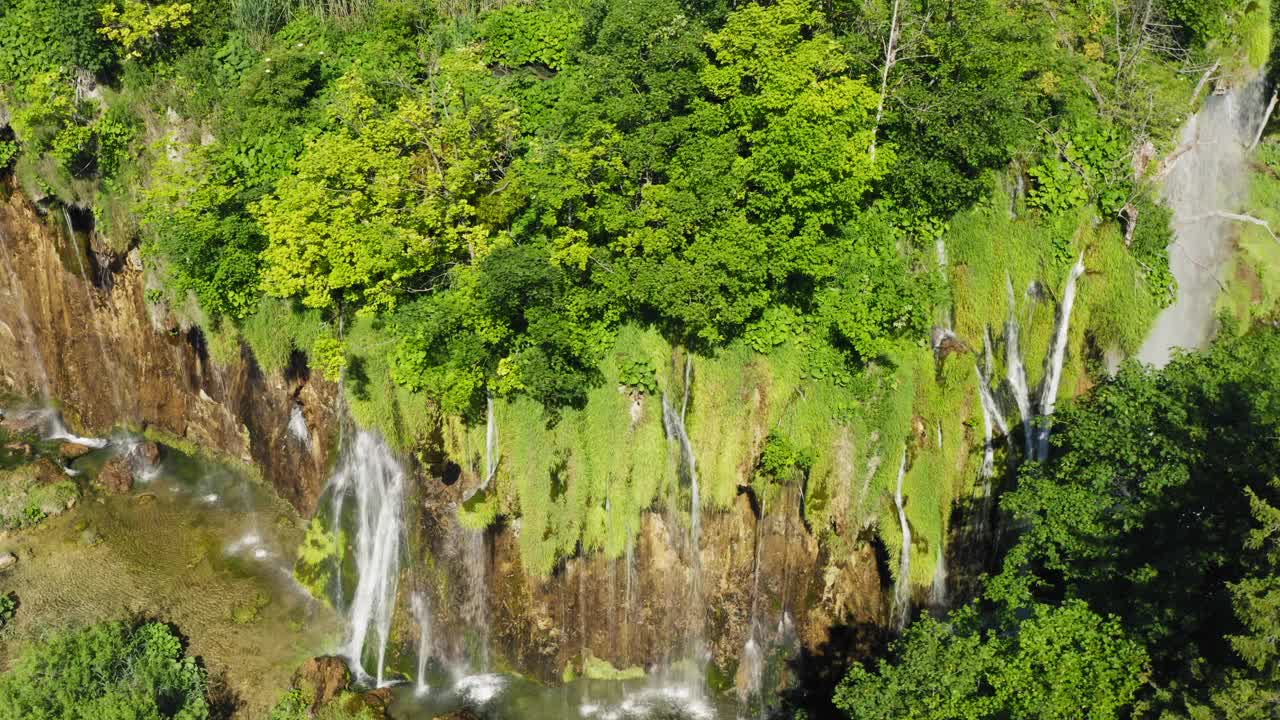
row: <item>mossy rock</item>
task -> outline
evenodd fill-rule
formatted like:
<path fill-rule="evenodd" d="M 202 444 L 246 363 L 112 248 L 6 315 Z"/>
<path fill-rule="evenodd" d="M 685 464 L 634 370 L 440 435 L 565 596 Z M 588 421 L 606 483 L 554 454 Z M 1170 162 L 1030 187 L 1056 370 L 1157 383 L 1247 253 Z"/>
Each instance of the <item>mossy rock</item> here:
<path fill-rule="evenodd" d="M 15 529 L 34 526 L 46 518 L 60 514 L 73 506 L 79 496 L 79 488 L 74 482 L 65 476 L 53 462 L 43 459 L 8 470 L 0 470 L 0 528 Z"/>
<path fill-rule="evenodd" d="M 606 660 L 598 658 L 589 652 L 584 656 L 582 677 L 593 680 L 612 681 L 634 680 L 644 678 L 646 674 L 643 668 L 635 666 L 619 669 Z"/>

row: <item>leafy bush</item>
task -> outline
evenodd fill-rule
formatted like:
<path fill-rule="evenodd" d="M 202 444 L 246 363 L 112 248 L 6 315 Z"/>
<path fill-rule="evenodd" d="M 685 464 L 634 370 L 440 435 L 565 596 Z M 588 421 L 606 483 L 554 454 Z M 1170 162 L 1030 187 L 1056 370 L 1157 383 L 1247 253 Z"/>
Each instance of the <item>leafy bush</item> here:
<path fill-rule="evenodd" d="M 18 602 L 16 596 L 11 593 L 0 595 L 0 630 L 3 630 L 13 618 L 16 613 L 18 606 Z"/>
<path fill-rule="evenodd" d="M 202 720 L 209 716 L 206 673 L 193 658 L 185 656 L 182 640 L 166 625 L 156 622 L 136 624 L 113 622 L 56 633 L 25 649 L 9 671 L 0 676 L 0 718 L 58 718 L 66 720 L 99 720 L 103 718 L 142 718 L 184 720 Z"/>
<path fill-rule="evenodd" d="M 487 15 L 481 26 L 481 33 L 486 41 L 483 52 L 488 62 L 514 68 L 526 65 L 539 64 L 554 70 L 562 68 L 567 61 L 574 42 L 578 36 L 582 23 L 581 16 L 570 7 L 558 8 L 537 8 L 519 3 L 510 3 Z"/>
<path fill-rule="evenodd" d="M 656 395 L 658 391 L 658 386 L 655 368 L 649 358 L 625 358 L 620 361 L 619 380 L 620 384 L 639 392 L 643 392 L 651 396 Z"/>
<path fill-rule="evenodd" d="M 98 32 L 121 46 L 125 58 L 140 58 L 153 53 L 171 39 L 176 32 L 191 25 L 192 5 L 188 3 L 150 4 L 136 0 L 115 0 L 101 6 L 102 26 Z"/>

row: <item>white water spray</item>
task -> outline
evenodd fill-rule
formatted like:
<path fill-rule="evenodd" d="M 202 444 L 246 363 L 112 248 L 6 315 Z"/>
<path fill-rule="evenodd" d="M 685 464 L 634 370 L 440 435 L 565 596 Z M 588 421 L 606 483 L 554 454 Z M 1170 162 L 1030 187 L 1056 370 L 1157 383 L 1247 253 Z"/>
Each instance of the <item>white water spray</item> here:
<path fill-rule="evenodd" d="M 1056 332 L 1052 342 L 1046 376 L 1043 386 L 1040 408 L 1042 420 L 1036 431 L 1036 459 L 1043 461 L 1048 460 L 1051 421 L 1055 408 L 1069 337 L 1069 325 L 1076 294 L 1077 281 L 1084 272 L 1083 252 L 1070 271 L 1067 282 L 1064 289 Z"/>
<path fill-rule="evenodd" d="M 355 562 L 358 578 L 349 613 L 349 634 L 345 652 L 354 671 L 359 677 L 371 677 L 377 685 L 382 686 L 387 646 L 395 604 L 403 530 L 402 515 L 404 471 L 382 439 L 368 431 L 360 430 L 355 436 L 331 482 L 336 496 L 354 495 L 357 517 L 357 532 L 355 540 Z M 376 665 L 371 674 L 364 669 L 363 659 L 371 632 L 373 636 Z M 335 506 L 340 509 L 343 505 L 339 500 Z"/>
<path fill-rule="evenodd" d="M 291 409 L 287 428 L 290 435 L 301 444 L 308 445 L 310 438 L 309 429 L 300 404 L 295 403 Z"/>
<path fill-rule="evenodd" d="M 1249 146 L 1266 119 L 1262 80 L 1206 98 L 1202 109 L 1183 126 L 1180 149 L 1165 162 L 1173 164 L 1163 184 L 1163 198 L 1173 214 L 1174 241 L 1169 248 L 1170 268 L 1178 284 L 1175 302 L 1161 313 L 1137 356 L 1142 362 L 1161 367 L 1168 363 L 1175 348 L 1191 350 L 1204 348 L 1215 334 L 1215 303 L 1221 288 L 1222 273 L 1232 251 L 1233 221 L 1219 213 L 1237 211 L 1245 199 L 1249 181 Z"/>

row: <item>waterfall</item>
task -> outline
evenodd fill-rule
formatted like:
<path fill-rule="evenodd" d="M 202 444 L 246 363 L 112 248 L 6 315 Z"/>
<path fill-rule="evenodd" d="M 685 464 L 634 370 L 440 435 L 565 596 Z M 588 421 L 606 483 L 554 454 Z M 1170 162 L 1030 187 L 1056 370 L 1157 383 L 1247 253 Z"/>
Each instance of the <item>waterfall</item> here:
<path fill-rule="evenodd" d="M 287 428 L 290 435 L 301 444 L 305 445 L 309 444 L 309 429 L 305 417 L 303 413 L 301 404 L 295 402 L 291 409 Z"/>
<path fill-rule="evenodd" d="M 1016 305 L 1011 279 L 1006 274 L 1009 310 L 1009 314 L 1006 326 L 1006 360 L 1008 380 L 1021 416 L 1023 425 L 1026 456 L 1029 458 L 1033 457 L 1034 451 L 1032 440 L 1032 411 L 1026 374 L 1019 345 L 1019 329 L 1015 311 Z"/>
<path fill-rule="evenodd" d="M 498 458 L 498 431 L 496 417 L 495 403 L 492 393 L 488 393 L 486 400 L 486 444 L 485 467 L 485 477 L 482 488 L 487 488 L 494 478 L 497 470 Z"/>
<path fill-rule="evenodd" d="M 349 637 L 344 651 L 357 677 L 373 679 L 378 686 L 382 685 L 391 621 L 395 606 L 403 529 L 402 513 L 404 482 L 404 471 L 383 440 L 372 432 L 360 430 L 345 452 L 339 467 L 330 481 L 336 497 L 335 507 L 340 513 L 345 495 L 354 495 L 356 516 L 355 567 L 358 577 L 349 610 Z M 371 632 L 374 633 L 376 665 L 372 674 L 365 670 L 363 660 Z"/>
<path fill-rule="evenodd" d="M 1040 403 L 1040 410 L 1043 417 L 1040 427 L 1036 429 L 1037 439 L 1037 448 L 1036 459 L 1043 461 L 1048 460 L 1050 426 L 1055 407 L 1069 336 L 1069 325 L 1075 299 L 1077 282 L 1085 271 L 1082 252 L 1077 261 L 1070 271 L 1063 293 L 1056 332 L 1052 342 L 1047 371 Z"/>
<path fill-rule="evenodd" d="M 907 467 L 907 451 L 904 447 L 894 498 L 894 501 L 901 526 L 902 540 L 899 569 L 895 584 L 894 601 L 894 626 L 900 631 L 906 627 L 910 609 L 910 568 L 911 532 L 904 506 L 902 490 Z"/>
<path fill-rule="evenodd" d="M 1164 162 L 1168 172 L 1163 185 L 1163 198 L 1173 214 L 1174 239 L 1169 248 L 1170 268 L 1178 286 L 1175 302 L 1160 314 L 1137 356 L 1143 362 L 1163 368 L 1176 348 L 1192 350 L 1206 347 L 1215 332 L 1215 304 L 1221 288 L 1220 277 L 1232 251 L 1232 220 L 1221 214 L 1239 211 L 1249 186 L 1249 149 L 1261 123 L 1266 122 L 1262 79 L 1221 94 L 1209 95 L 1199 113 L 1191 118 L 1182 129 L 1180 148 Z"/>
<path fill-rule="evenodd" d="M 415 685 L 415 694 L 424 695 L 430 690 L 426 675 L 427 663 L 432 650 L 431 620 L 427 597 L 423 593 L 415 592 L 410 597 L 411 610 L 415 621 L 418 627 L 419 637 L 417 649 L 417 661 Z"/>

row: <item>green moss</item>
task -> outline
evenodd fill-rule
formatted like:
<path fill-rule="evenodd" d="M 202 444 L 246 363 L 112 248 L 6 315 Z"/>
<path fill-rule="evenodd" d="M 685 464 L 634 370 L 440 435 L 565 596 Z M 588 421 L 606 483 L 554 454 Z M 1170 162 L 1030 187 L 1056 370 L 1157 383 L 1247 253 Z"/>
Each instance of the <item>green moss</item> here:
<path fill-rule="evenodd" d="M 606 660 L 596 657 L 588 651 L 583 658 L 583 677 L 594 680 L 616 681 L 642 679 L 647 675 L 643 668 L 635 666 L 619 669 Z"/>
<path fill-rule="evenodd" d="M 406 454 L 426 441 L 441 422 L 436 409 L 428 399 L 396 384 L 390 374 L 386 358 L 389 353 L 387 336 L 383 334 L 381 322 L 373 318 L 357 318 L 348 329 L 345 341 L 348 355 L 343 387 L 350 412 L 358 425 L 379 431 L 395 450 Z"/>
<path fill-rule="evenodd" d="M 322 517 L 312 517 L 303 540 L 298 550 L 298 555 L 294 568 L 295 579 L 307 589 L 312 596 L 326 603 L 330 603 L 330 586 L 333 568 L 341 566 L 344 559 L 347 545 L 345 535 L 341 530 L 333 531 L 326 530 Z"/>
<path fill-rule="evenodd" d="M 1280 243 L 1264 227 L 1239 222 L 1235 228 L 1237 235 L 1236 251 L 1229 269 L 1226 291 L 1220 299 L 1218 311 L 1233 320 L 1236 328 L 1242 333 L 1258 321 L 1274 319 L 1280 311 Z M 1280 139 L 1269 138 L 1259 147 L 1246 207 L 1247 212 L 1269 223 L 1273 230 L 1280 230 Z"/>
<path fill-rule="evenodd" d="M 499 500 L 497 494 L 488 489 L 484 489 L 477 492 L 463 502 L 458 512 L 458 519 L 464 527 L 473 530 L 483 530 L 495 521 L 499 513 Z"/>

